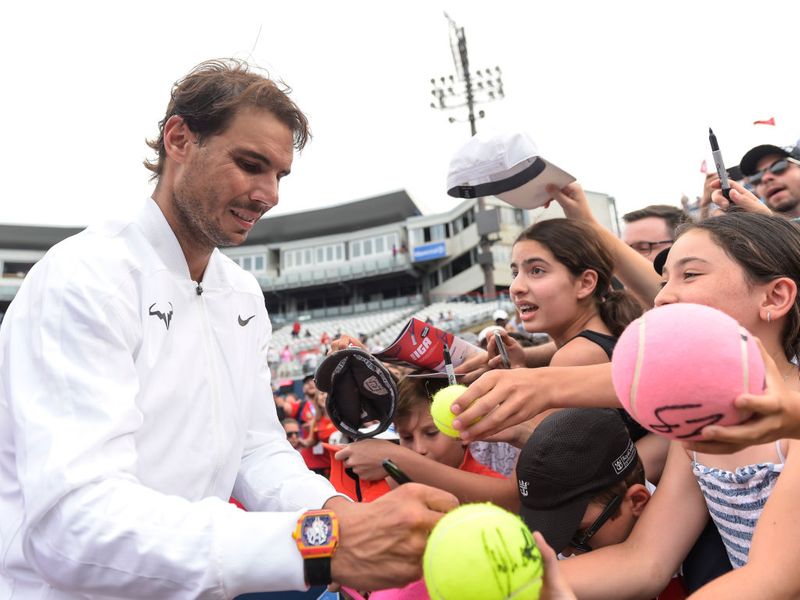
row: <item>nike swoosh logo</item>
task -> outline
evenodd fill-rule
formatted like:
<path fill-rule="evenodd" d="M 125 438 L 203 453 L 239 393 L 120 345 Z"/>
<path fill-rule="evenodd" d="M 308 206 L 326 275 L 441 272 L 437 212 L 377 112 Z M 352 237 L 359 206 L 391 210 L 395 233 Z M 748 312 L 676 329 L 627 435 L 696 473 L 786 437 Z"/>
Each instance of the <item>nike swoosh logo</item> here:
<path fill-rule="evenodd" d="M 242 317 L 238 315 L 238 321 L 239 325 L 243 327 L 247 325 L 250 321 L 252 319 L 256 316 L 254 314 L 246 319 L 242 319 Z"/>

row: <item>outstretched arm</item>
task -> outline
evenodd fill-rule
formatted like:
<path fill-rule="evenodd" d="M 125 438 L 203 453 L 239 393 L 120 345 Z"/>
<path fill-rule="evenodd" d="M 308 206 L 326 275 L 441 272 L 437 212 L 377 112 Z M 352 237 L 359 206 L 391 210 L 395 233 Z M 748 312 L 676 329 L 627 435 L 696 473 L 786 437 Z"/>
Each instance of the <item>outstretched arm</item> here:
<path fill-rule="evenodd" d="M 615 263 L 615 273 L 622 282 L 639 300 L 643 308 L 647 309 L 652 307 L 655 298 L 660 288 L 660 278 L 653 268 L 652 263 L 615 236 L 612 232 L 601 225 L 593 216 L 590 209 L 583 189 L 576 181 L 560 190 L 554 187 L 547 190 L 562 207 L 567 217 L 584 221 L 592 226 L 600 236 L 607 249 L 612 253 Z"/>
<path fill-rule="evenodd" d="M 385 478 L 386 474 L 381 464 L 384 459 L 390 459 L 415 482 L 431 485 L 454 494 L 462 503 L 471 502 L 492 502 L 515 512 L 519 509 L 519 504 L 516 487 L 513 481 L 503 478 L 497 478 L 464 471 L 434 461 L 411 450 L 383 440 L 363 440 L 347 445 L 334 456 L 341 461 L 363 479 L 376 480 Z"/>
<path fill-rule="evenodd" d="M 582 407 L 620 407 L 612 384 L 610 363 L 569 367 L 547 367 L 535 369 L 494 370 L 484 374 L 468 388 L 466 392 L 453 403 L 452 410 L 458 417 L 452 425 L 461 432 L 461 438 L 467 440 L 484 439 L 504 429 L 524 422 L 551 408 Z"/>

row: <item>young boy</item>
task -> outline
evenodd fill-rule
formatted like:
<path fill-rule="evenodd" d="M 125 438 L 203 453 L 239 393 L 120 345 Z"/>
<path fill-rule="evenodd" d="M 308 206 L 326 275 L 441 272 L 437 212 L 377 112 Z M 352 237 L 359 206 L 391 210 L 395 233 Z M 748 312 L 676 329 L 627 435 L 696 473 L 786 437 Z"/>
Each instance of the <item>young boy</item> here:
<path fill-rule="evenodd" d="M 440 432 L 434 423 L 430 413 L 432 398 L 436 392 L 448 385 L 447 378 L 405 376 L 398 385 L 398 397 L 394 421 L 400 445 L 435 461 L 464 471 L 496 477 L 503 476 L 480 463 L 471 455 L 468 444 L 458 439 L 451 438 Z M 425 375 L 424 371 L 416 371 L 412 375 Z"/>
<path fill-rule="evenodd" d="M 540 532 L 556 552 L 569 556 L 625 541 L 648 503 L 651 493 L 645 481 L 644 468 L 619 412 L 613 409 L 576 408 L 556 411 L 542 421 L 530 437 L 520 454 L 516 470 L 521 516 L 531 530 Z M 657 598 L 661 600 L 678 600 L 686 597 L 681 579 L 677 576 Z"/>

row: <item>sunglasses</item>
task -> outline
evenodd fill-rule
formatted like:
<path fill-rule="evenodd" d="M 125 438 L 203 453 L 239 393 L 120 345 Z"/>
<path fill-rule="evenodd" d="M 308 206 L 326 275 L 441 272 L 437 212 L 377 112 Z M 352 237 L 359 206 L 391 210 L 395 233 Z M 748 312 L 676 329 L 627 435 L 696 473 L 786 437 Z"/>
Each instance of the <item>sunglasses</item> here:
<path fill-rule="evenodd" d="M 790 164 L 800 165 L 800 161 L 794 159 L 790 157 L 787 157 L 782 159 L 778 160 L 768 167 L 759 171 L 748 177 L 748 181 L 751 185 L 756 186 L 762 183 L 763 177 L 767 172 L 778 175 L 784 172 L 789 168 Z"/>
<path fill-rule="evenodd" d="M 606 522 L 618 508 L 622 502 L 623 496 L 618 494 L 614 496 L 594 522 L 581 534 L 576 534 L 570 542 L 570 546 L 581 552 L 589 552 L 593 550 L 588 544 L 589 541 Z"/>
<path fill-rule="evenodd" d="M 293 437 L 299 437 L 299 432 L 293 431 L 289 431 L 291 432 L 286 432 L 286 435 L 287 439 Z"/>

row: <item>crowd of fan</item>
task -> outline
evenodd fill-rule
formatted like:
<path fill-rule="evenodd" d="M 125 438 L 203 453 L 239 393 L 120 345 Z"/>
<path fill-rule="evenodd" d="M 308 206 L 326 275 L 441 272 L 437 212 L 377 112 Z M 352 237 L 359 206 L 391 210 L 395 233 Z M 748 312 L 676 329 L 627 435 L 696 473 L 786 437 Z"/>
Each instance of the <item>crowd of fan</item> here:
<path fill-rule="evenodd" d="M 303 380 L 303 399 L 290 394 L 274 396 L 288 437 L 313 469 L 325 474 L 344 466 L 364 481 L 386 481 L 386 490 L 397 485 L 380 466 L 389 457 L 413 480 L 451 491 L 463 502 L 491 501 L 518 513 L 562 555 L 561 571 L 578 597 L 724 597 L 747 581 L 765 597 L 781 597 L 785 579 L 797 576 L 778 567 L 798 558 L 791 526 L 797 476 L 791 456 L 799 428 L 797 349 L 800 344 L 800 230 L 791 222 L 800 217 L 800 149 L 764 145 L 748 151 L 741 163 L 742 180 L 731 183 L 730 199 L 723 196 L 717 174 L 709 174 L 694 212 L 660 204 L 627 213 L 621 241 L 594 221 L 579 184 L 552 191 L 568 218 L 538 222 L 522 233 L 513 247 L 511 297 L 517 309 L 512 317 L 500 310 L 476 340 L 485 351 L 458 368 L 471 387 L 461 409 L 479 399 L 463 416 L 462 439 L 447 437 L 436 428 L 429 411 L 432 395 L 448 382 L 402 366 L 387 364 L 398 381 L 398 406 L 390 436 L 348 444 L 325 413 L 325 394 L 316 389 L 312 375 Z M 570 402 L 537 402 L 537 383 L 547 382 L 536 367 L 547 365 L 574 368 L 607 364 L 622 329 L 648 308 L 674 302 L 700 302 L 728 313 L 762 340 L 769 372 L 763 404 L 751 399 L 756 418 L 727 432 L 708 429 L 707 441 L 686 446 L 655 436 L 631 419 L 605 391 L 591 392 L 592 380 L 571 384 L 578 387 Z M 375 593 L 374 598 L 424 598 L 424 586 L 418 582 L 406 588 Z M 492 330 L 498 330 L 510 357 L 511 371 L 502 367 Z M 345 334 L 331 343 L 332 351 L 359 343 Z M 468 426 L 479 413 L 486 420 Z"/>

